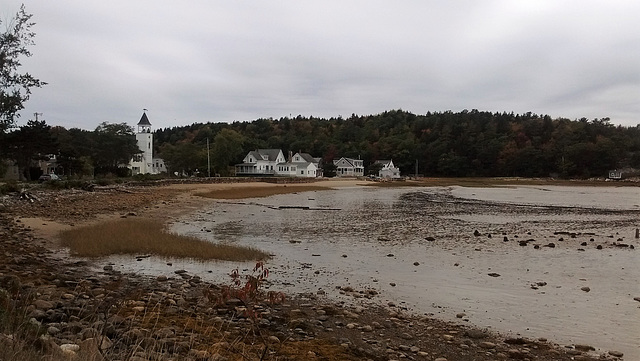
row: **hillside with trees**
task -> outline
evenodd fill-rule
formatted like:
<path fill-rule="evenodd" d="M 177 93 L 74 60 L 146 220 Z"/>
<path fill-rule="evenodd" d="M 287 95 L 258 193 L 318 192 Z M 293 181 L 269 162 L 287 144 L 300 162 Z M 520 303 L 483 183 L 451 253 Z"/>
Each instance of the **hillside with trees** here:
<path fill-rule="evenodd" d="M 429 112 L 423 116 L 400 110 L 392 110 L 380 114 L 364 116 L 353 115 L 346 119 L 340 117 L 327 119 L 298 116 L 294 118 L 263 119 L 247 122 L 195 124 L 188 126 L 160 129 L 155 132 L 155 146 L 169 164 L 181 163 L 179 168 L 189 170 L 206 168 L 206 139 L 213 141 L 212 155 L 217 173 L 228 174 L 227 167 L 239 162 L 249 150 L 261 148 L 280 148 L 286 153 L 301 151 L 322 157 L 326 162 L 342 156 L 363 159 L 367 166 L 380 159 L 392 159 L 405 174 L 414 174 L 417 162 L 419 174 L 430 176 L 501 176 L 585 178 L 605 176 L 608 169 L 630 167 L 640 168 L 640 127 L 613 126 L 608 118 L 572 120 L 528 113 L 524 114 L 482 112 L 477 110 L 456 112 Z M 198 149 L 201 154 L 190 158 L 181 154 L 194 155 Z"/>
<path fill-rule="evenodd" d="M 248 151 L 260 148 L 279 148 L 285 153 L 302 151 L 324 159 L 326 175 L 331 175 L 331 161 L 343 156 L 363 159 L 365 167 L 373 169 L 375 160 L 392 159 L 405 175 L 414 175 L 418 165 L 418 174 L 426 176 L 471 177 L 488 177 L 499 176 L 580 178 L 605 177 L 609 169 L 632 168 L 640 169 L 640 126 L 632 127 L 613 126 L 608 118 L 571 120 L 533 114 L 493 113 L 474 110 L 457 112 L 430 112 L 422 116 L 399 110 L 393 110 L 374 115 L 324 119 L 298 116 L 294 118 L 260 119 L 248 122 L 194 124 L 157 130 L 154 135 L 155 154 L 163 158 L 170 173 L 176 172 L 189 175 L 205 175 L 207 167 L 207 141 L 209 145 L 212 174 L 227 176 L 233 174 L 233 165 L 240 162 Z M 7 133 L 1 147 L 5 159 L 13 159 L 21 168 L 26 178 L 34 178 L 29 173 L 29 164 L 42 158 L 47 154 L 55 154 L 61 174 L 79 177 L 89 175 L 127 175 L 129 171 L 124 166 L 137 152 L 134 129 L 125 123 L 98 125 L 94 131 L 49 126 L 43 121 L 30 121 L 25 125 Z"/>

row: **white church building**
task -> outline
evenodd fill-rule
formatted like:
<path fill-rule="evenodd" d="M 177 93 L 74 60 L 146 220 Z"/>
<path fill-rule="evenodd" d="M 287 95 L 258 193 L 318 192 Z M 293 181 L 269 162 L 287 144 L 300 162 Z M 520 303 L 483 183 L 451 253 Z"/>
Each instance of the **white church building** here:
<path fill-rule="evenodd" d="M 133 159 L 130 162 L 129 167 L 132 171 L 132 175 L 141 174 L 157 174 L 168 171 L 167 170 L 162 158 L 153 158 L 153 134 L 151 131 L 151 124 L 147 116 L 145 111 L 137 125 L 136 141 L 141 153 L 134 155 Z"/>

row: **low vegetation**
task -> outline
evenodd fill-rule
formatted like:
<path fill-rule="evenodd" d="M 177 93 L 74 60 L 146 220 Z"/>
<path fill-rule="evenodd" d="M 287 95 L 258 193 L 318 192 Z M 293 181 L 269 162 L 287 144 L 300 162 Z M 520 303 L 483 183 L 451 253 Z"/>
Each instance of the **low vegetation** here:
<path fill-rule="evenodd" d="M 266 186 L 246 187 L 226 189 L 219 189 L 207 192 L 199 193 L 196 195 L 203 197 L 217 199 L 235 199 L 252 198 L 267 197 L 280 194 L 286 194 L 311 191 L 327 190 L 331 188 L 311 185 L 288 186 L 284 185 L 285 186 Z"/>
<path fill-rule="evenodd" d="M 217 260 L 240 261 L 257 260 L 269 258 L 267 254 L 254 248 L 208 242 L 197 238 L 180 235 L 168 232 L 160 221 L 140 218 L 125 218 L 117 220 L 64 231 L 60 234 L 62 245 L 70 248 L 72 255 L 82 257 L 100 257 L 118 254 L 130 254 L 134 255 L 149 254 L 170 258 L 189 258 L 199 260 Z"/>

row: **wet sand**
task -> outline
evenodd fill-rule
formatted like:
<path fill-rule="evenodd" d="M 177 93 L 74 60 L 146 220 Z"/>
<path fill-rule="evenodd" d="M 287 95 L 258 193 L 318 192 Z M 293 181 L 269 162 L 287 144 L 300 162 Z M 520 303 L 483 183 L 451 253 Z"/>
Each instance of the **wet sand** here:
<path fill-rule="evenodd" d="M 640 323 L 638 305 L 640 269 L 637 252 L 616 243 L 640 244 L 633 236 L 639 214 L 631 203 L 626 211 L 609 208 L 594 208 L 580 203 L 591 202 L 582 190 L 576 190 L 577 201 L 569 207 L 547 206 L 534 196 L 530 203 L 512 199 L 488 200 L 496 197 L 488 193 L 480 196 L 482 189 L 435 188 L 423 189 L 372 188 L 352 184 L 334 191 L 317 191 L 235 201 L 222 201 L 174 221 L 172 230 L 214 241 L 256 246 L 275 255 L 269 263 L 275 288 L 287 292 L 322 292 L 337 300 L 361 302 L 337 288 L 374 289 L 380 294 L 367 301 L 409 311 L 488 328 L 506 334 L 550 338 L 562 344 L 589 344 L 604 352 L 611 349 L 623 350 L 630 360 L 640 356 Z M 212 281 L 225 281 L 218 276 L 237 266 L 247 268 L 244 264 L 195 264 L 177 261 L 170 267 L 150 259 L 132 264 L 121 259 L 113 259 L 114 263 L 152 274 L 170 273 L 178 266 Z M 317 210 L 279 209 L 283 206 L 308 207 Z M 632 190 L 620 196 L 625 199 L 634 194 Z M 522 247 L 518 241 L 529 241 Z"/>

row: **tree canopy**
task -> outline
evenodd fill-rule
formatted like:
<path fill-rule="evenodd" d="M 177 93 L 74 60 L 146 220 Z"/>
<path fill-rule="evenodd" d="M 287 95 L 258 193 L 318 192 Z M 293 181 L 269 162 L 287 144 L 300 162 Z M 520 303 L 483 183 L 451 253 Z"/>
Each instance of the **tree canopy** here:
<path fill-rule="evenodd" d="M 571 120 L 533 114 L 493 113 L 476 111 L 440 112 L 417 115 L 400 110 L 392 110 L 375 115 L 329 118 L 302 117 L 274 119 L 260 119 L 250 122 L 193 124 L 188 126 L 160 129 L 154 133 L 154 154 L 164 159 L 170 173 L 207 175 L 207 141 L 209 141 L 212 174 L 229 175 L 233 165 L 241 162 L 248 151 L 260 148 L 280 148 L 285 153 L 306 152 L 323 159 L 325 176 L 333 176 L 332 160 L 344 157 L 363 159 L 368 174 L 375 171 L 375 160 L 392 159 L 404 175 L 414 175 L 417 163 L 419 174 L 427 176 L 501 176 L 586 178 L 606 176 L 608 170 L 616 168 L 640 168 L 640 126 L 632 127 L 613 126 L 608 118 Z M 56 154 L 59 171 L 66 175 L 109 174 L 127 175 L 125 166 L 139 150 L 133 129 L 125 123 L 102 123 L 93 131 L 48 126 L 44 121 L 29 121 L 26 125 L 6 134 L 6 141 L 0 143 L 5 152 L 25 169 L 31 162 L 49 154 Z"/>
<path fill-rule="evenodd" d="M 162 149 L 167 144 L 193 143 L 203 148 L 205 139 L 231 129 L 242 136 L 242 151 L 231 159 L 221 159 L 217 166 L 238 164 L 246 152 L 259 148 L 280 148 L 285 153 L 302 151 L 324 159 L 326 164 L 342 156 L 363 159 L 366 166 L 380 159 L 392 159 L 404 174 L 414 174 L 417 162 L 419 174 L 438 176 L 467 176 L 580 177 L 604 176 L 609 169 L 625 167 L 640 167 L 640 127 L 613 126 L 608 118 L 572 120 L 528 113 L 522 114 L 485 112 L 476 110 L 456 112 L 429 112 L 423 115 L 417 115 L 401 110 L 393 110 L 374 115 L 361 116 L 354 114 L 348 118 L 285 117 L 278 119 L 259 119 L 249 122 L 194 124 L 186 126 L 156 130 L 156 144 Z"/>
<path fill-rule="evenodd" d="M 5 132 L 15 124 L 15 118 L 19 116 L 18 112 L 24 108 L 24 104 L 29 98 L 32 88 L 37 88 L 47 84 L 26 72 L 20 72 L 21 58 L 32 56 L 29 47 L 34 44 L 35 33 L 31 30 L 35 23 L 31 22 L 32 14 L 27 14 L 23 4 L 15 17 L 5 24 L 6 30 L 0 34 L 0 134 Z M 0 25 L 2 25 L 2 19 L 0 19 Z"/>

